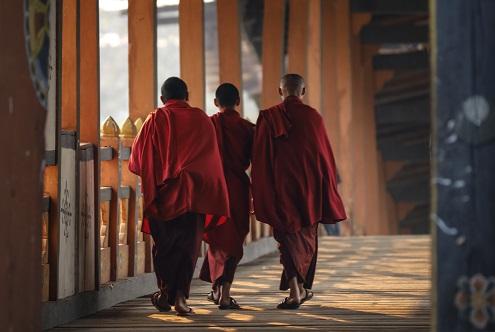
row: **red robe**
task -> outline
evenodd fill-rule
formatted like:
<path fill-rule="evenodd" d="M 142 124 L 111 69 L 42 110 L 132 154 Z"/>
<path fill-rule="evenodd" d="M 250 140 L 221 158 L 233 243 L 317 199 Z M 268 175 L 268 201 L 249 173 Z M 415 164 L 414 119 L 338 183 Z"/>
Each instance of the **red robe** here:
<path fill-rule="evenodd" d="M 211 116 L 216 132 L 218 144 L 222 159 L 224 172 L 228 190 L 230 206 L 230 221 L 204 235 L 210 246 L 200 275 L 201 279 L 210 282 L 215 282 L 220 276 L 224 276 L 225 281 L 232 282 L 235 269 L 243 254 L 243 245 L 245 238 L 249 231 L 250 219 L 250 180 L 246 172 L 250 164 L 254 129 L 254 125 L 240 117 L 239 113 L 234 110 L 228 110 Z"/>
<path fill-rule="evenodd" d="M 144 220 L 142 231 L 150 234 L 149 218 L 164 220 L 172 220 L 188 212 L 210 215 L 205 222 L 206 231 L 216 224 L 221 224 L 229 214 L 228 195 L 214 128 L 208 116 L 201 109 L 190 107 L 186 101 L 169 100 L 166 104 L 149 115 L 133 144 L 129 164 L 130 171 L 141 177 L 142 181 Z"/>
<path fill-rule="evenodd" d="M 316 110 L 305 104 L 297 97 L 289 96 L 284 102 L 269 109 L 260 112 L 257 123 L 253 147 L 252 174 L 254 206 L 256 215 L 259 220 L 272 226 L 279 231 L 287 233 L 296 233 L 303 227 L 314 225 L 319 222 L 324 223 L 335 223 L 346 219 L 346 214 L 337 187 L 335 161 L 322 119 Z"/>

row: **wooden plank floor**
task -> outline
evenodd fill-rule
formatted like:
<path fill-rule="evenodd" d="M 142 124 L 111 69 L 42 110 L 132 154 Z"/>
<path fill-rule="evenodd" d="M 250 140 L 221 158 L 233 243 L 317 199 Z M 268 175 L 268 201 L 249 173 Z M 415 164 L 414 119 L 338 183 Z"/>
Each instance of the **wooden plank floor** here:
<path fill-rule="evenodd" d="M 208 284 L 195 280 L 193 284 L 190 302 L 197 314 L 191 317 L 178 317 L 172 313 L 159 313 L 152 307 L 148 298 L 138 298 L 60 327 L 56 331 L 193 331 L 215 330 L 222 331 L 274 331 L 297 330 L 332 331 L 428 331 L 430 322 L 430 238 L 425 236 L 396 236 L 386 237 L 321 238 L 316 280 L 314 286 L 315 298 L 296 311 L 283 311 L 275 309 L 276 304 L 286 295 L 278 291 L 279 277 L 282 271 L 276 254 L 264 257 L 251 264 L 240 267 L 234 283 L 233 294 L 244 309 L 239 311 L 221 311 L 204 299 L 209 289 Z"/>

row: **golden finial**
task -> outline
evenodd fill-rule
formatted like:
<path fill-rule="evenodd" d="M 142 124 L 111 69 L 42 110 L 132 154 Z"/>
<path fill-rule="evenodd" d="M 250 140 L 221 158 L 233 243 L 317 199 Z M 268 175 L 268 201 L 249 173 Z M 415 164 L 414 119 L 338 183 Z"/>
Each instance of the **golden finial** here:
<path fill-rule="evenodd" d="M 118 137 L 120 132 L 120 130 L 117 124 L 114 119 L 110 116 L 109 115 L 103 124 L 101 131 L 101 136 L 104 137 Z"/>
<path fill-rule="evenodd" d="M 136 127 L 129 117 L 128 117 L 121 126 L 121 128 L 120 137 L 127 138 L 133 138 L 137 135 L 137 131 Z"/>
<path fill-rule="evenodd" d="M 135 120 L 134 124 L 136 128 L 137 133 L 138 132 L 140 131 L 143 124 L 143 119 L 140 117 L 139 117 Z"/>

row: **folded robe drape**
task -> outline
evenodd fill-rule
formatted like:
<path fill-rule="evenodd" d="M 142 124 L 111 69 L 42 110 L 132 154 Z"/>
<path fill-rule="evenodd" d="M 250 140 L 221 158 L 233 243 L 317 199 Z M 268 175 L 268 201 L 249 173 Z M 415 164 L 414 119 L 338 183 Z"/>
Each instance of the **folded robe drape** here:
<path fill-rule="evenodd" d="M 208 116 L 201 109 L 190 107 L 185 101 L 177 100 L 168 100 L 164 106 L 150 113 L 133 143 L 129 164 L 130 171 L 140 176 L 142 180 L 143 202 L 144 217 L 142 231 L 150 234 L 149 222 L 150 218 L 164 221 L 171 220 L 189 212 L 205 214 L 205 229 L 209 230 L 214 226 L 223 223 L 229 215 L 227 187 L 226 186 L 214 128 Z"/>
<path fill-rule="evenodd" d="M 212 116 L 211 120 L 214 125 L 220 152 L 223 164 L 223 168 L 228 191 L 230 206 L 230 221 L 206 233 L 205 238 L 210 245 L 200 275 L 201 279 L 208 282 L 224 281 L 233 282 L 235 270 L 243 254 L 243 246 L 244 240 L 249 231 L 250 181 L 246 171 L 250 164 L 254 129 L 254 125 L 248 121 L 240 117 L 239 113 L 234 110 L 226 110 Z"/>
<path fill-rule="evenodd" d="M 336 167 L 331 147 L 321 117 L 316 110 L 305 104 L 297 97 L 289 96 L 281 104 L 260 112 L 257 123 L 253 145 L 252 176 L 254 205 L 256 215 L 259 221 L 272 225 L 276 229 L 284 232 L 295 233 L 303 227 L 319 223 L 335 223 L 346 219 L 346 214 L 339 194 L 337 190 Z"/>

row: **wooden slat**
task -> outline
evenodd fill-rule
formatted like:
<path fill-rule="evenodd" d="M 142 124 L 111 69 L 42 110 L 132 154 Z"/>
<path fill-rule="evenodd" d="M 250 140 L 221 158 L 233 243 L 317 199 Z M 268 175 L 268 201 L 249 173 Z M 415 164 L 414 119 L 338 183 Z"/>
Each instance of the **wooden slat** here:
<path fill-rule="evenodd" d="M 278 90 L 280 79 L 283 73 L 283 55 L 285 23 L 285 1 L 281 0 L 265 0 L 264 3 L 263 33 L 262 40 L 263 45 L 262 60 L 263 73 L 262 80 L 262 85 L 261 108 L 267 108 L 272 106 L 280 101 Z"/>
<path fill-rule="evenodd" d="M 140 198 L 136 195 L 139 178 L 131 173 L 128 168 L 128 158 L 120 160 L 122 172 L 122 185 L 129 188 L 128 201 L 128 214 L 127 227 L 128 225 L 126 242 L 129 246 L 128 253 L 129 251 L 128 260 L 129 264 L 128 271 L 129 276 L 134 276 L 138 274 L 138 270 L 142 271 L 139 265 L 139 259 L 140 255 L 139 251 L 142 246 L 138 245 L 138 236 L 140 232 L 138 228 L 138 222 L 139 218 L 138 216 L 139 210 L 138 212 L 139 205 L 137 201 Z M 130 151 L 134 139 L 131 137 L 121 137 L 121 151 L 126 150 Z"/>
<path fill-rule="evenodd" d="M 78 131 L 79 121 L 78 107 L 79 69 L 78 61 L 79 41 L 78 31 L 79 27 L 79 15 L 78 0 L 64 0 L 61 7 L 62 19 L 62 34 L 61 53 L 63 56 L 61 59 L 61 129 L 74 130 Z"/>
<path fill-rule="evenodd" d="M 288 50 L 288 67 L 287 69 L 288 73 L 297 73 L 306 78 L 307 66 L 307 57 L 308 55 L 306 49 L 309 40 L 308 31 L 308 20 L 309 0 L 289 0 L 289 27 Z"/>
<path fill-rule="evenodd" d="M 407 0 L 351 0 L 351 8 L 352 12 L 370 12 L 375 14 L 388 15 L 400 15 L 423 14 L 428 14 L 428 0 L 413 0 L 415 1 Z"/>
<path fill-rule="evenodd" d="M 219 58 L 219 79 L 220 83 L 229 82 L 235 85 L 242 92 L 241 58 L 241 39 L 239 17 L 240 19 L 239 5 L 238 1 L 224 0 L 218 0 L 217 5 L 218 44 Z"/>
<path fill-rule="evenodd" d="M 116 155 L 114 155 L 114 159 L 107 161 L 101 163 L 100 173 L 101 183 L 102 186 L 106 186 L 111 188 L 112 194 L 109 206 L 108 238 L 109 240 L 111 263 L 110 273 L 112 282 L 117 279 L 118 240 L 119 208 L 119 197 L 118 197 L 120 186 L 120 182 L 119 161 Z M 107 137 L 101 136 L 101 145 L 111 147 L 117 152 L 119 148 L 119 137 Z"/>
<path fill-rule="evenodd" d="M 364 43 L 374 44 L 393 43 L 428 43 L 428 26 L 400 25 L 387 26 L 373 25 L 369 25 L 362 28 L 361 33 L 361 41 Z"/>
<path fill-rule="evenodd" d="M 375 55 L 373 58 L 373 68 L 376 70 L 397 70 L 406 69 L 410 70 L 417 69 L 425 69 L 429 67 L 429 55 L 427 51 L 416 51 L 412 52 L 393 54 L 385 54 Z"/>
<path fill-rule="evenodd" d="M 80 15 L 80 29 L 79 34 L 80 52 L 79 56 L 80 76 L 80 85 L 79 89 L 80 95 L 80 135 L 81 141 L 88 142 L 94 145 L 93 154 L 92 169 L 87 171 L 92 179 L 92 188 L 87 188 L 87 192 L 93 198 L 93 202 L 88 203 L 93 209 L 86 213 L 92 217 L 92 222 L 91 229 L 94 234 L 87 234 L 92 240 L 87 246 L 85 271 L 86 269 L 84 288 L 88 290 L 96 288 L 99 283 L 99 274 L 96 268 L 99 264 L 99 255 L 100 251 L 96 241 L 99 235 L 99 198 L 100 176 L 99 152 L 100 134 L 100 113 L 99 46 L 99 11 L 98 0 L 79 1 Z M 89 250 L 94 250 L 93 256 L 94 261 L 89 260 L 90 255 Z M 89 275 L 92 272 L 94 276 L 92 279 Z"/>
<path fill-rule="evenodd" d="M 322 29 L 322 0 L 310 0 L 308 6 L 308 18 L 309 16 L 308 25 L 307 70 L 306 79 L 306 100 L 309 105 L 317 109 L 321 114 L 322 110 Z"/>
<path fill-rule="evenodd" d="M 77 251 L 78 247 L 77 242 L 77 233 L 79 217 L 79 208 L 78 204 L 79 192 L 79 187 L 77 175 L 78 171 L 77 159 L 78 161 L 76 142 L 76 132 L 72 131 L 63 131 L 60 136 L 60 143 L 61 149 L 60 156 L 59 205 L 59 212 L 60 218 L 59 222 L 58 247 L 58 256 L 57 263 L 58 267 L 57 280 L 57 299 L 61 299 L 75 294 L 77 290 L 78 279 L 76 267 L 78 262 Z"/>
<path fill-rule="evenodd" d="M 181 0 L 179 6 L 179 23 L 180 45 L 180 74 L 182 79 L 187 83 L 189 91 L 189 101 L 191 105 L 203 109 L 205 108 L 205 70 L 204 47 L 204 33 L 203 0 Z"/>
<path fill-rule="evenodd" d="M 321 114 L 324 120 L 327 132 L 334 154 L 339 169 L 341 159 L 340 148 L 341 144 L 340 134 L 338 101 L 337 70 L 337 52 L 336 39 L 337 35 L 336 18 L 336 5 L 335 1 L 322 1 L 321 5 L 322 11 L 321 26 L 322 52 L 321 58 L 322 64 L 321 72 L 322 80 L 322 105 Z"/>
<path fill-rule="evenodd" d="M 427 236 L 403 236 L 399 237 L 326 237 L 321 239 L 319 248 L 318 265 L 313 289 L 315 297 L 294 311 L 275 310 L 276 304 L 288 294 L 278 290 L 282 269 L 277 254 L 266 256 L 249 265 L 238 268 L 231 292 L 244 310 L 233 312 L 219 310 L 204 298 L 210 289 L 210 285 L 193 280 L 190 302 L 197 314 L 189 317 L 177 317 L 174 312 L 160 313 L 152 306 L 149 298 L 140 298 L 126 302 L 96 314 L 65 325 L 63 329 L 82 330 L 93 330 L 104 329 L 116 331 L 124 330 L 157 331 L 203 331 L 207 329 L 250 331 L 314 330 L 319 331 L 383 331 L 387 332 L 410 331 L 429 331 L 430 305 L 430 242 Z"/>
<path fill-rule="evenodd" d="M 154 109 L 157 101 L 156 94 L 157 89 L 156 70 L 156 9 L 155 0 L 128 0 L 128 27 L 129 49 L 129 113 L 133 121 L 139 117 L 146 119 L 147 115 Z"/>
<path fill-rule="evenodd" d="M 336 59 L 336 74 L 337 80 L 338 102 L 337 107 L 339 114 L 340 152 L 340 158 L 337 162 L 339 174 L 342 180 L 343 197 L 345 206 L 348 214 L 352 216 L 352 209 L 354 181 L 353 176 L 354 172 L 353 151 L 353 135 L 349 135 L 352 131 L 352 124 L 353 118 L 352 114 L 354 105 L 353 104 L 354 95 L 353 94 L 352 74 L 351 29 L 351 21 L 349 3 L 345 0 L 336 0 L 336 15 L 335 19 L 336 33 L 336 37 L 335 42 L 337 50 Z M 343 230 L 345 234 L 347 231 L 344 226 Z"/>

